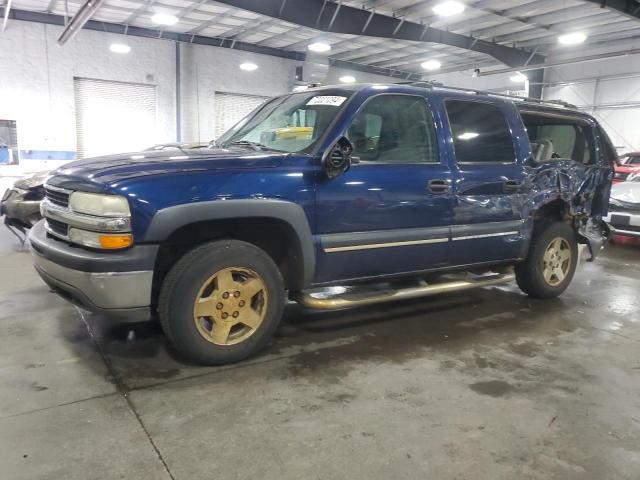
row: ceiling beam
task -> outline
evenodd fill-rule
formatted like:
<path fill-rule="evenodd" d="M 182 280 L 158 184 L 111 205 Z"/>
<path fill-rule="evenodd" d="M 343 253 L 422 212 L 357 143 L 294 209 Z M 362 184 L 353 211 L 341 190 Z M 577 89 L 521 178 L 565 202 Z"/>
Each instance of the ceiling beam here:
<path fill-rule="evenodd" d="M 330 33 L 361 35 L 392 39 L 445 44 L 468 50 L 479 52 L 492 56 L 508 66 L 520 66 L 530 60 L 531 52 L 482 40 L 468 36 L 454 33 L 398 18 L 380 14 L 327 0 L 262 0 L 258 3 L 254 0 L 216 0 L 216 2 L 314 29 Z M 544 57 L 536 55 L 533 61 L 538 62 L 544 61 Z"/>
<path fill-rule="evenodd" d="M 190 33 L 180 33 L 163 31 L 155 29 L 131 26 L 119 24 L 89 20 L 82 28 L 106 33 L 175 41 L 237 50 L 278 57 L 302 62 L 306 60 L 306 55 L 301 52 L 291 51 L 225 38 L 203 36 Z M 329 59 L 330 65 L 340 68 L 356 71 L 412 80 L 421 80 L 422 75 L 397 69 L 384 68 L 344 61 Z M 63 27 L 65 22 L 64 16 L 38 12 L 12 9 L 9 15 L 9 19 L 55 25 Z"/>
<path fill-rule="evenodd" d="M 584 0 L 586 1 L 600 5 L 602 8 L 611 10 L 622 13 L 637 20 L 640 20 L 640 3 L 635 0 Z"/>

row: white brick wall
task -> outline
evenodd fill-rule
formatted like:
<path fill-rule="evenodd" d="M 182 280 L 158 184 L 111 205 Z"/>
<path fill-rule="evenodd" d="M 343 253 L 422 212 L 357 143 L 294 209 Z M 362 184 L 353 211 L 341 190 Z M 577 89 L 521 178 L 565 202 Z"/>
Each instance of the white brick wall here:
<path fill-rule="evenodd" d="M 0 32 L 0 119 L 17 120 L 19 148 L 23 150 L 46 151 L 76 151 L 75 111 L 73 78 L 78 77 L 157 85 L 157 127 L 155 143 L 176 141 L 175 62 L 175 43 L 170 41 L 117 35 L 94 31 L 83 30 L 65 46 L 59 46 L 56 41 L 62 31 L 62 27 L 10 20 L 6 32 Z M 288 92 L 292 89 L 297 62 L 281 58 L 201 45 L 182 44 L 182 141 L 205 141 L 213 138 L 215 130 L 215 91 L 272 97 Z M 50 160 L 23 160 L 19 167 L 0 167 L 0 177 L 56 167 L 64 162 Z M 353 75 L 360 82 L 395 82 L 399 79 L 330 68 L 326 83 L 338 83 L 339 77 L 345 74 Z M 126 43 L 133 48 L 129 54 L 114 54 L 107 49 L 113 42 Z M 238 67 L 244 61 L 252 61 L 260 66 L 256 72 L 241 71 Z"/>
<path fill-rule="evenodd" d="M 119 81 L 157 84 L 158 123 L 157 140 L 161 141 L 175 136 L 174 51 L 172 42 L 109 35 L 103 33 L 83 30 L 65 46 L 59 46 L 56 41 L 61 31 L 61 27 L 9 20 L 7 31 L 0 33 L 0 118 L 17 120 L 19 149 L 24 150 L 75 151 L 76 147 L 73 76 Z M 28 171 L 54 167 L 61 162 L 51 161 L 24 160 L 19 170 Z M 133 48 L 129 55 L 117 55 L 110 52 L 107 47 L 115 40 L 125 41 Z M 0 175 L 7 174 L 8 170 L 1 170 Z"/>

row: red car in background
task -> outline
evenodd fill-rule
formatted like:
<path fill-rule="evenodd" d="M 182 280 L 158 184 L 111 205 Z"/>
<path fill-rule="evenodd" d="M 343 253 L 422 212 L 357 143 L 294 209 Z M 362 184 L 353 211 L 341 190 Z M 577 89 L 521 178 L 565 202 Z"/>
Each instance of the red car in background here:
<path fill-rule="evenodd" d="M 640 152 L 631 152 L 623 155 L 615 166 L 615 171 L 613 181 L 615 183 L 626 181 L 629 175 L 633 173 L 640 173 Z"/>

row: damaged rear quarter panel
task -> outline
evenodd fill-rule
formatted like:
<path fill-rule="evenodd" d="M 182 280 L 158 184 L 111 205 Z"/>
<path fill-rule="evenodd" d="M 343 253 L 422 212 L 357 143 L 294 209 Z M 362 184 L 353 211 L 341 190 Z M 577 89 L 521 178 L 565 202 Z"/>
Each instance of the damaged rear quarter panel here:
<path fill-rule="evenodd" d="M 613 167 L 602 153 L 603 139 L 596 133 L 594 139 L 596 163 L 592 165 L 585 165 L 572 159 L 556 159 L 531 167 L 529 178 L 529 193 L 527 202 L 530 212 L 534 215 L 552 202 L 560 200 L 566 205 L 566 213 L 572 218 L 581 242 L 587 244 L 591 253 L 591 260 L 595 257 L 606 241 L 609 235 L 609 229 L 601 218 L 607 214 L 608 203 L 613 175 Z"/>

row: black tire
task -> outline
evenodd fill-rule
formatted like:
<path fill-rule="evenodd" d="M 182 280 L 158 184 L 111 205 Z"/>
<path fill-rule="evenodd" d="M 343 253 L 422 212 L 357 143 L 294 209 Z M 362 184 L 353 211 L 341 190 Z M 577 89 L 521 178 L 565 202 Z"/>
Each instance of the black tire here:
<path fill-rule="evenodd" d="M 570 283 L 575 273 L 578 257 L 578 247 L 575 232 L 570 226 L 563 222 L 545 221 L 535 227 L 528 255 L 525 261 L 517 265 L 515 269 L 517 283 L 521 290 L 532 297 L 541 299 L 554 298 L 564 292 Z M 545 254 L 556 239 L 562 239 L 565 243 L 561 244 L 569 251 L 571 256 L 567 263 L 557 260 L 560 265 L 564 265 L 568 268 L 563 279 L 560 282 L 557 275 L 548 280 L 545 277 Z"/>
<path fill-rule="evenodd" d="M 183 256 L 172 268 L 164 279 L 159 296 L 158 307 L 159 318 L 163 329 L 168 338 L 179 352 L 190 360 L 203 364 L 216 365 L 237 362 L 255 353 L 265 345 L 275 330 L 282 316 L 285 300 L 284 284 L 280 271 L 272 259 L 262 250 L 252 244 L 235 240 L 220 240 L 201 245 Z M 239 267 L 257 274 L 265 288 L 256 295 L 267 295 L 268 301 L 264 301 L 264 316 L 260 323 L 244 341 L 230 345 L 213 343 L 202 334 L 196 322 L 208 322 L 212 332 L 216 325 L 211 317 L 195 318 L 195 301 L 201 297 L 201 289 L 216 273 L 231 268 Z M 242 329 L 250 328 L 239 324 Z"/>

